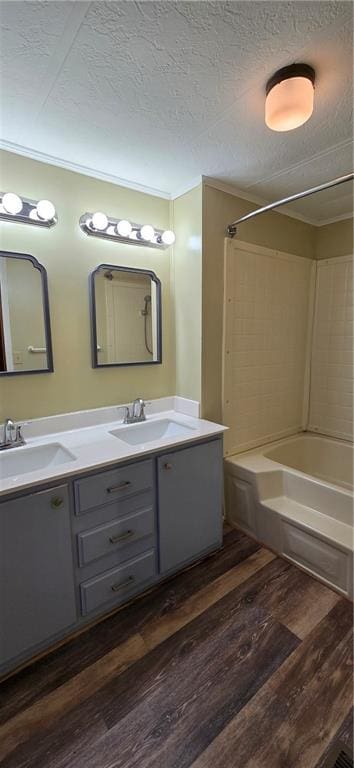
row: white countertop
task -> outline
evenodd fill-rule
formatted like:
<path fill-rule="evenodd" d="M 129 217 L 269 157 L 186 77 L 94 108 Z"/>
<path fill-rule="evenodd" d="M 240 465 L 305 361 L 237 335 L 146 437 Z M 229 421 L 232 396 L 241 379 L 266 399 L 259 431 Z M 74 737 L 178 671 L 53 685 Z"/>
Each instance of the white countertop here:
<path fill-rule="evenodd" d="M 131 445 L 111 434 L 112 430 L 128 429 L 121 419 L 62 431 L 63 424 L 68 425 L 68 414 L 62 423 L 56 422 L 57 431 L 45 433 L 35 437 L 26 437 L 26 423 L 24 427 L 25 446 L 11 449 L 0 454 L 0 496 L 36 486 L 65 479 L 93 470 L 99 470 L 118 463 L 140 458 L 158 452 L 190 444 L 203 439 L 220 435 L 225 431 L 226 427 L 182 413 L 180 402 L 175 409 L 156 411 L 156 405 L 151 408 L 154 413 L 148 414 L 145 423 L 169 419 L 192 429 L 190 433 L 177 436 L 166 436 L 143 444 Z M 75 459 L 56 465 L 48 465 L 44 468 L 8 477 L 1 477 L 1 455 L 8 454 L 14 455 L 32 447 L 43 446 L 54 443 L 58 444 L 75 456 Z M 179 398 L 166 398 L 167 405 Z M 184 410 L 192 410 L 187 406 Z M 30 422 L 29 427 L 36 423 Z"/>

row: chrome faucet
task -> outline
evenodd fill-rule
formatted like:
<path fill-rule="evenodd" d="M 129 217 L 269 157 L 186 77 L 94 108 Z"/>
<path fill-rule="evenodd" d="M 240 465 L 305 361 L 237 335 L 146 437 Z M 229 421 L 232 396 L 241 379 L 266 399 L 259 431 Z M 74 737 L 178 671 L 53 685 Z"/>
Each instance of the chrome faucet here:
<path fill-rule="evenodd" d="M 124 424 L 131 424 L 141 422 L 146 420 L 145 409 L 146 404 L 143 399 L 139 398 L 134 400 L 131 409 L 126 406 L 126 411 L 124 419 Z"/>
<path fill-rule="evenodd" d="M 15 424 L 12 419 L 8 418 L 5 421 L 3 429 L 3 440 L 0 444 L 0 450 L 10 449 L 11 448 L 26 444 L 22 434 L 22 426 L 20 425 L 15 426 Z"/>

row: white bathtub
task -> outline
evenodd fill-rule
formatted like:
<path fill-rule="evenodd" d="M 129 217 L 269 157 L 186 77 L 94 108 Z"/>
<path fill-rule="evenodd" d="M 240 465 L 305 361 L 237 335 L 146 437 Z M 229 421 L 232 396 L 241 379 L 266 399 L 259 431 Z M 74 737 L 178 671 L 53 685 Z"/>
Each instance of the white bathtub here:
<path fill-rule="evenodd" d="M 353 445 L 343 441 L 303 432 L 303 434 L 269 444 L 255 450 L 229 457 L 225 460 L 226 513 L 229 522 L 254 536 L 280 554 L 350 598 L 353 593 Z"/>
<path fill-rule="evenodd" d="M 333 439 L 307 433 L 294 438 L 290 438 L 264 447 L 263 456 L 281 464 L 333 484 L 352 490 L 353 486 L 353 445 L 347 441 Z"/>

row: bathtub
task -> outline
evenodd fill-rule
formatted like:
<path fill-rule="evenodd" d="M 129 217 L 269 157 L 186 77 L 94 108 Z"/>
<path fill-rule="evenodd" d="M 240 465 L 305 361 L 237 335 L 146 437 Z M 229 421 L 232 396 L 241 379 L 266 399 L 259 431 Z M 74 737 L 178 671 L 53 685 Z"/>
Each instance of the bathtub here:
<path fill-rule="evenodd" d="M 309 433 L 302 433 L 247 452 L 228 457 L 225 461 L 226 516 L 230 523 L 256 538 L 279 554 L 296 564 L 345 596 L 353 598 L 353 446 L 348 442 Z"/>
<path fill-rule="evenodd" d="M 352 490 L 353 486 L 353 445 L 348 442 L 306 433 L 298 437 L 281 441 L 265 448 L 263 456 L 290 468 L 333 484 Z"/>

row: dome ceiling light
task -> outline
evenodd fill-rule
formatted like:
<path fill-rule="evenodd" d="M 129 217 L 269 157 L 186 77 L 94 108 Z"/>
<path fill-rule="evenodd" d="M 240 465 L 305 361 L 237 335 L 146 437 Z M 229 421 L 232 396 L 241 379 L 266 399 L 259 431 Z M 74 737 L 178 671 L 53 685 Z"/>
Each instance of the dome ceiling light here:
<path fill-rule="evenodd" d="M 282 132 L 292 130 L 304 124 L 311 117 L 313 110 L 314 96 L 315 70 L 308 64 L 301 63 L 291 65 L 278 70 L 268 81 L 266 87 L 265 118 L 266 125 L 272 130 Z"/>

